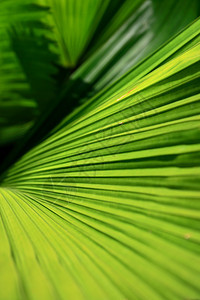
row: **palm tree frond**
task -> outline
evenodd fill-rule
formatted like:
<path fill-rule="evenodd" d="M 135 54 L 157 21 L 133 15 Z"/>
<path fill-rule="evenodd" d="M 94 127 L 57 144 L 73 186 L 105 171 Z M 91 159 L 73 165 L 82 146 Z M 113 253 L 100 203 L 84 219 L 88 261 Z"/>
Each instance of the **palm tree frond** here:
<path fill-rule="evenodd" d="M 53 64 L 58 60 L 53 53 L 49 49 L 52 42 L 47 40 L 46 35 L 51 29 L 42 23 L 44 16 L 48 13 L 48 9 L 33 3 L 33 1 L 11 0 L 6 1 L 1 1 L 0 6 L 0 34 L 1 38 L 0 51 L 0 79 L 1 83 L 0 90 L 0 108 L 1 112 L 0 121 L 1 125 L 0 134 L 2 138 L 0 144 L 9 143 L 16 140 L 16 135 L 21 136 L 31 125 L 40 111 L 54 95 L 51 88 L 47 94 L 47 83 L 51 83 L 54 88 L 55 82 L 52 75 L 57 71 Z M 5 138 L 9 131 L 8 139 Z M 15 119 L 16 124 L 12 124 Z M 17 125 L 20 120 L 20 126 Z"/>
<path fill-rule="evenodd" d="M 1 201 L 0 212 L 1 216 L 0 231 L 2 238 L 1 257 L 7 258 L 3 265 L 3 280 L 0 280 L 0 293 L 10 299 L 137 299 L 148 300 L 198 298 L 199 294 L 199 219 L 200 204 L 199 200 L 200 160 L 199 124 L 200 102 L 200 45 L 197 37 L 199 33 L 199 19 L 197 21 L 121 79 L 74 112 L 46 139 L 27 153 L 5 173 L 0 192 Z"/>

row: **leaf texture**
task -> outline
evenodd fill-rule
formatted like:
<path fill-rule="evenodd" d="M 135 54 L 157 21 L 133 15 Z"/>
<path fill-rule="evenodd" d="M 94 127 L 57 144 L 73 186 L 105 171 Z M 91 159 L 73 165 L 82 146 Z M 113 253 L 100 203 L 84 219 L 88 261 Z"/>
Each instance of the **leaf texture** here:
<path fill-rule="evenodd" d="M 41 22 L 47 13 L 47 8 L 36 5 L 32 0 L 8 0 L 0 2 L 0 36 L 1 40 L 0 49 L 0 79 L 1 83 L 0 88 L 0 144 L 6 144 L 14 141 L 26 131 L 32 124 L 41 109 L 42 110 L 52 98 L 55 92 L 55 81 L 52 77 L 57 71 L 54 65 L 57 59 L 54 54 L 49 50 L 49 45 L 53 43 L 44 36 L 51 30 Z M 47 86 L 51 86 L 49 93 L 45 92 L 44 98 L 43 87 L 47 90 Z"/>
<path fill-rule="evenodd" d="M 55 0 L 36 0 L 40 3 L 51 8 L 52 15 L 48 18 L 49 22 L 54 29 L 54 37 L 58 44 L 59 48 L 60 60 L 63 65 L 67 67 L 74 67 L 77 63 L 78 60 L 85 49 L 95 30 L 104 12 L 110 1 L 111 0 L 95 0 L 97 1 L 89 0 L 80 1 L 78 0 L 69 0 L 67 1 L 63 0 L 59 1 Z"/>
<path fill-rule="evenodd" d="M 2 276 L 0 292 L 2 299 L 146 299 L 194 299 L 199 297 L 199 260 L 200 176 L 200 91 L 199 60 L 200 56 L 199 31 L 199 19 L 196 22 L 109 88 L 72 113 L 49 137 L 24 155 L 17 163 L 6 172 L 0 190 L 0 208 L 1 262 Z"/>

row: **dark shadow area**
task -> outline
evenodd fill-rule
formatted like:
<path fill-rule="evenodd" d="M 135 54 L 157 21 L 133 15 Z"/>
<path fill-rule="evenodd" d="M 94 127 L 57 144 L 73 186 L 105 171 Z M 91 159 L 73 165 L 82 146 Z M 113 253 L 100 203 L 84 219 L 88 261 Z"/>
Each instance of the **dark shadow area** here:
<path fill-rule="evenodd" d="M 0 151 L 0 164 L 1 162 L 0 171 L 1 174 L 11 165 L 25 153 L 46 138 L 53 128 L 57 125 L 80 104 L 79 101 L 81 98 L 86 97 L 88 93 L 91 95 L 93 89 L 91 85 L 84 82 L 80 79 L 74 80 L 69 80 L 65 84 L 65 88 L 60 87 L 61 93 L 57 96 L 58 98 L 52 101 L 49 104 L 45 111 L 42 112 L 36 120 L 34 125 L 25 135 L 25 136 L 16 143 L 9 146 L 3 147 Z"/>

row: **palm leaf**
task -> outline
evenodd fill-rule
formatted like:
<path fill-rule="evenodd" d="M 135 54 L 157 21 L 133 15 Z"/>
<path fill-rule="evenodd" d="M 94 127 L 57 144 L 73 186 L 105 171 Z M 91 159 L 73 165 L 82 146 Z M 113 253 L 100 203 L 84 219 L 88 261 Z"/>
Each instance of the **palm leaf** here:
<path fill-rule="evenodd" d="M 87 54 L 87 59 L 73 75 L 72 78 L 79 76 L 86 82 L 92 84 L 94 90 L 97 91 L 119 78 L 139 62 L 145 58 L 182 29 L 192 21 L 199 16 L 198 11 L 198 2 L 192 2 L 187 0 L 174 2 L 173 0 L 160 1 L 156 0 L 148 1 L 134 1 L 128 0 L 122 2 L 123 4 L 113 17 L 101 34 L 97 35 L 98 40 L 92 45 L 90 50 Z"/>
<path fill-rule="evenodd" d="M 133 1 L 127 0 L 122 2 L 118 1 L 114 3 L 110 2 L 100 22 L 91 42 L 88 47 L 87 51 L 83 51 L 82 56 L 82 64 L 69 76 L 63 72 L 62 79 L 66 75 L 67 79 L 64 80 L 63 85 L 54 100 L 49 103 L 42 115 L 40 115 L 35 124 L 28 133 L 25 138 L 12 153 L 8 156 L 2 169 L 4 169 L 33 146 L 46 137 L 53 128 L 81 102 L 87 102 L 91 97 L 99 92 L 102 88 L 107 86 L 119 77 L 149 54 L 185 25 L 194 19 L 198 14 L 198 1 L 193 1 L 192 6 L 190 0 L 178 1 L 174 5 L 174 1 Z M 187 44 L 182 48 L 184 38 L 191 42 L 196 43 L 199 38 L 198 31 L 194 28 L 187 31 L 189 35 L 184 34 L 177 38 L 175 45 L 166 46 L 164 52 L 161 51 L 152 56 L 152 60 L 148 64 L 142 63 L 141 65 L 143 69 L 137 67 L 136 75 L 134 69 L 130 76 L 134 76 L 143 75 L 161 62 L 178 49 L 182 51 L 187 48 Z M 64 2 L 59 3 L 64 12 Z M 59 21 L 64 26 L 63 20 L 60 16 Z M 71 35 L 71 40 L 76 39 L 76 36 Z M 112 88 L 110 88 L 108 93 L 112 94 Z M 123 85 L 124 81 L 120 79 L 120 84 Z M 70 11 L 66 10 L 66 17 Z M 53 10 L 52 3 L 48 2 Z M 70 43 L 65 46 L 70 48 Z M 90 100 L 87 105 L 92 105 Z M 79 6 L 76 2 L 77 11 Z M 176 18 L 177 12 L 180 17 Z M 56 15 L 59 12 L 55 10 Z M 56 41 L 59 38 L 54 37 Z"/>
<path fill-rule="evenodd" d="M 30 1 L 14 0 L 0 1 L 0 34 L 1 38 L 0 53 L 0 79 L 1 83 L 0 90 L 0 126 L 1 144 L 12 142 L 19 136 L 21 136 L 32 124 L 41 109 L 52 99 L 55 82 L 51 76 L 56 73 L 56 69 L 53 65 L 56 61 L 55 55 L 49 50 L 49 45 L 53 43 L 45 38 L 47 33 L 51 30 L 41 22 L 47 12 L 47 8 L 42 7 L 35 4 Z M 50 95 L 45 91 L 45 98 L 42 92 L 41 86 L 46 88 L 50 85 L 53 87 L 49 89 Z"/>
<path fill-rule="evenodd" d="M 148 54 L 154 50 L 176 32 L 197 16 L 198 1 L 194 0 L 191 5 L 190 0 L 178 1 L 174 6 L 174 1 L 159 1 L 155 0 L 149 1 L 129 1 L 100 1 L 96 4 L 88 2 L 83 5 L 82 2 L 59 2 L 43 0 L 36 2 L 50 6 L 52 12 L 47 16 L 46 9 L 32 4 L 31 0 L 24 2 L 10 0 L 1 4 L 3 8 L 2 19 L 6 28 L 20 22 L 26 23 L 25 28 L 16 31 L 11 35 L 12 47 L 16 53 L 11 52 L 9 47 L 2 49 L 3 56 L 12 56 L 13 63 L 9 61 L 1 63 L 2 74 L 1 79 L 3 89 L 1 95 L 7 99 L 15 99 L 14 107 L 16 107 L 16 101 L 27 104 L 20 112 L 21 104 L 19 104 L 15 118 L 22 123 L 8 126 L 7 124 L 12 117 L 14 110 L 9 102 L 6 114 L 11 116 L 6 120 L 1 118 L 1 143 L 13 141 L 23 134 L 26 130 L 36 120 L 35 126 L 28 134 L 24 141 L 26 149 L 38 142 L 51 129 L 68 113 L 75 107 L 80 100 L 85 101 L 104 87 L 118 78 Z M 72 74 L 66 84 L 65 90 L 55 96 L 56 87 L 55 81 L 52 77 L 56 70 L 52 63 L 57 60 L 48 47 L 57 53 L 64 65 L 71 66 L 81 60 L 83 62 L 78 70 Z M 32 114 L 35 116 L 26 123 L 27 117 L 30 113 L 30 107 L 34 107 Z M 40 23 L 45 21 L 47 25 L 54 28 L 54 34 Z M 59 47 L 54 43 L 49 42 L 49 38 L 54 38 L 57 42 Z M 11 7 L 13 12 L 12 17 L 8 19 Z M 68 29 L 63 36 L 63 31 L 66 25 Z M 68 77 L 66 70 L 61 77 Z M 68 53 L 74 57 L 72 63 Z M 6 142 L 7 132 L 10 132 L 9 137 Z M 47 117 L 53 122 L 46 122 Z M 98 4 L 101 10 L 97 12 Z M 11 74 L 6 70 L 13 70 Z M 44 116 L 39 113 L 45 111 Z M 71 25 L 69 31 L 68 21 Z M 89 14 L 92 19 L 87 19 Z M 178 11 L 179 18 L 176 17 Z M 76 85 L 80 87 L 78 91 Z M 40 36 L 38 40 L 38 31 Z M 8 43 L 8 37 L 5 42 Z M 82 13 L 87 11 L 88 14 Z"/>
<path fill-rule="evenodd" d="M 80 56 L 86 47 L 94 32 L 104 12 L 110 1 L 111 0 L 95 0 L 97 1 L 89 0 L 82 1 L 76 0 L 61 1 L 51 0 L 38 0 L 38 2 L 51 8 L 52 15 L 48 18 L 49 22 L 54 29 L 54 38 L 57 42 L 59 47 L 60 60 L 63 65 L 67 67 L 71 67 L 75 66 Z"/>
<path fill-rule="evenodd" d="M 0 290 L 2 299 L 162 299 L 191 299 L 199 297 L 199 222 L 200 196 L 199 185 L 200 173 L 199 114 L 200 110 L 199 83 L 199 55 L 200 51 L 199 36 L 199 19 L 197 21 L 110 87 L 76 110 L 42 142 L 27 153 L 5 173 L 0 192 L 1 202 L 0 210 L 1 216 L 0 232 L 2 237 L 1 261 L 2 277 Z"/>
<path fill-rule="evenodd" d="M 36 101 L 41 112 L 45 110 L 47 106 L 55 98 L 57 86 L 56 88 L 55 74 L 59 71 L 55 65 L 56 59 L 57 61 L 57 56 L 49 50 L 49 45 L 53 42 L 45 37 L 45 32 L 48 31 L 43 24 L 38 23 L 32 26 L 28 26 L 24 29 L 21 28 L 18 30 L 15 29 L 12 33 L 11 38 L 12 47 L 20 63 L 26 77 L 31 93 L 32 98 Z M 39 29 L 39 37 L 36 29 Z M 33 29 L 35 29 L 35 33 Z"/>

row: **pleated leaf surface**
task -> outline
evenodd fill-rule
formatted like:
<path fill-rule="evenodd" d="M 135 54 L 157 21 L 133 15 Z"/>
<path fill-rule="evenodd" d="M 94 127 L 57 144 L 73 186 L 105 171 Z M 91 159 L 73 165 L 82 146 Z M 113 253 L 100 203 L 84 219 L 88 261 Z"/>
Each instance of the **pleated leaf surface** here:
<path fill-rule="evenodd" d="M 199 19 L 192 25 L 109 88 L 72 113 L 49 137 L 27 153 L 6 172 L 0 188 L 0 210 L 1 262 L 0 299 L 79 299 L 156 299 L 198 299 L 200 294 L 199 283 L 199 250 L 200 234 L 199 230 L 200 204 L 200 96 L 199 61 L 200 57 L 199 30 Z"/>

